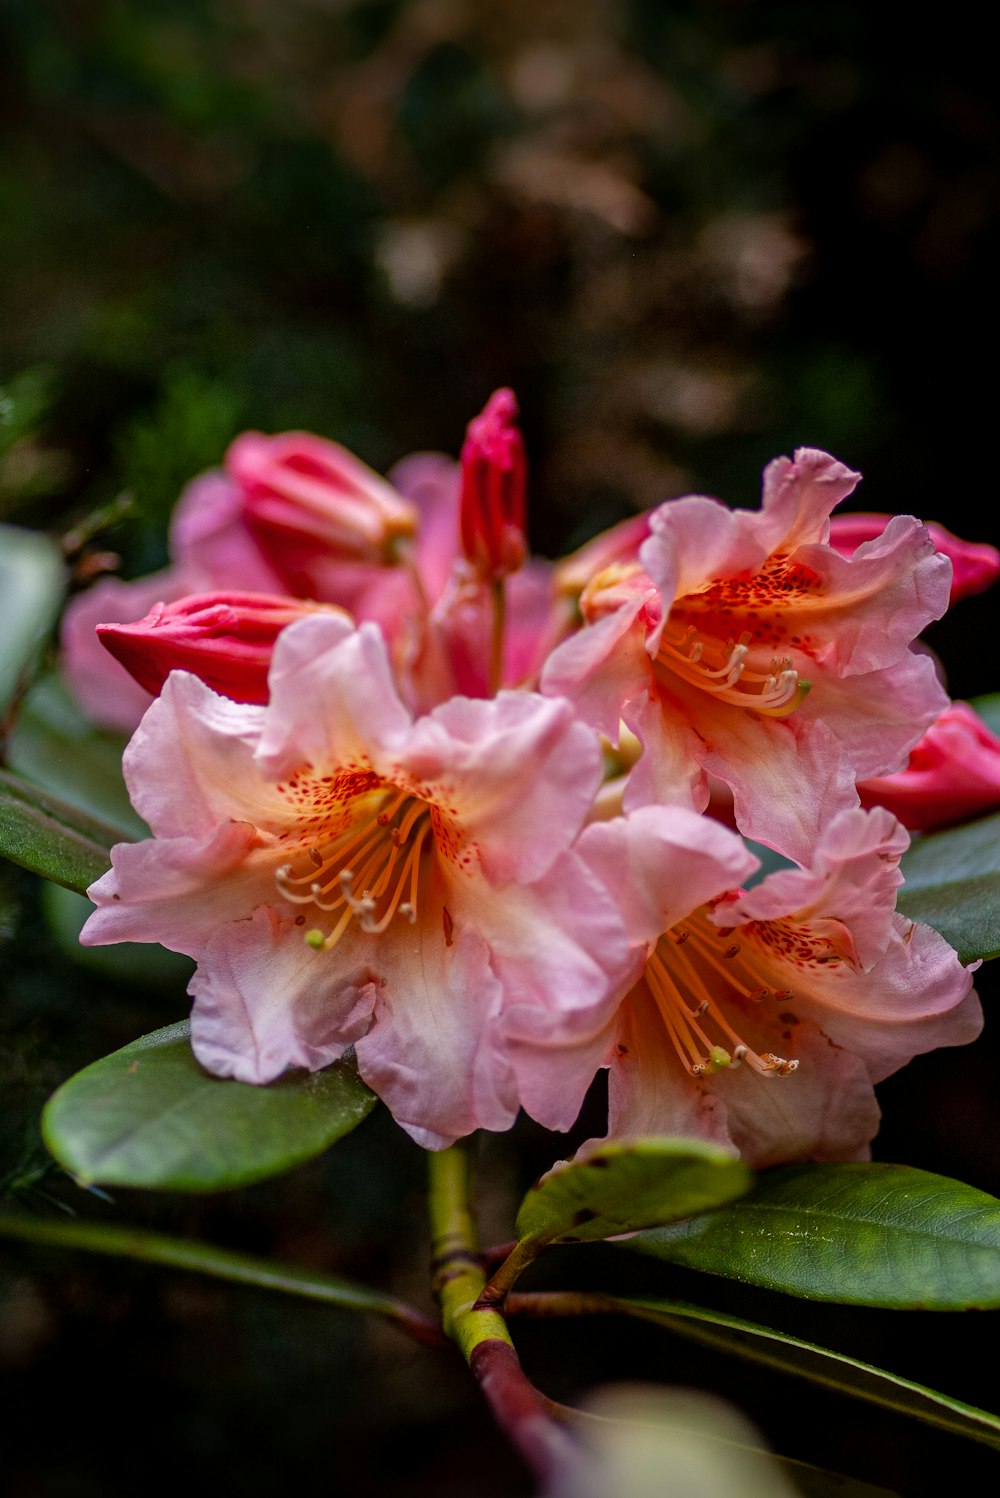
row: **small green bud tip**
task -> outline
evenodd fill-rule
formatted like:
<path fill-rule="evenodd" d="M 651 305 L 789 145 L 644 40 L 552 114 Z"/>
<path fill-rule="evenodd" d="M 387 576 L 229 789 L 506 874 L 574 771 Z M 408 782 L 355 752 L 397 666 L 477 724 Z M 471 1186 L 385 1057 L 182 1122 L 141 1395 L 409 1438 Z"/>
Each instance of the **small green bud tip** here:
<path fill-rule="evenodd" d="M 712 1070 L 716 1072 L 723 1070 L 732 1065 L 732 1059 L 731 1055 L 726 1049 L 716 1046 L 711 1049 L 709 1059 Z"/>
<path fill-rule="evenodd" d="M 305 942 L 311 948 L 315 950 L 321 950 L 325 943 L 325 938 L 322 932 L 317 929 L 312 929 L 305 934 Z"/>

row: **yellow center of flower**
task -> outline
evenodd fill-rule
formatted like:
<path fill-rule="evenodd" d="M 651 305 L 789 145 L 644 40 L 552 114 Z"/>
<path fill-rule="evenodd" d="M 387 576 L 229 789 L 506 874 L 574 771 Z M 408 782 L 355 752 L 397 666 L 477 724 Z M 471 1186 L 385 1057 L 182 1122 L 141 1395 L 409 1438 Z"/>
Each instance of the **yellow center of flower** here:
<path fill-rule="evenodd" d="M 729 1022 L 718 997 L 720 993 L 737 1003 L 761 1003 L 769 999 L 785 1003 L 793 997 L 788 990 L 775 990 L 767 984 L 767 975 L 754 953 L 731 940 L 731 933 L 720 931 L 701 910 L 661 937 L 647 964 L 644 980 L 667 1030 L 668 1037 L 684 1068 L 699 1078 L 746 1063 L 759 1074 L 785 1076 L 797 1071 L 799 1063 L 768 1052 L 759 1053 L 751 1048 Z"/>
<path fill-rule="evenodd" d="M 433 847 L 433 805 L 410 791 L 376 781 L 374 787 L 343 802 L 327 836 L 303 846 L 294 858 L 277 869 L 276 882 L 282 897 L 295 904 L 306 905 L 335 917 L 328 935 L 316 928 L 306 932 L 306 942 L 318 950 L 332 950 L 353 920 L 363 932 L 375 935 L 384 932 L 397 915 L 414 924 L 418 916 L 422 856 L 430 838 Z"/>
<path fill-rule="evenodd" d="M 741 708 L 750 708 L 764 716 L 784 718 L 798 707 L 812 685 L 800 677 L 789 657 L 772 657 L 767 670 L 755 669 L 750 661 L 751 635 L 745 632 L 735 641 L 731 638 L 723 642 L 699 631 L 695 626 L 676 622 L 671 617 L 664 626 L 656 658 L 658 665 L 687 684 L 711 693 L 717 701 Z"/>

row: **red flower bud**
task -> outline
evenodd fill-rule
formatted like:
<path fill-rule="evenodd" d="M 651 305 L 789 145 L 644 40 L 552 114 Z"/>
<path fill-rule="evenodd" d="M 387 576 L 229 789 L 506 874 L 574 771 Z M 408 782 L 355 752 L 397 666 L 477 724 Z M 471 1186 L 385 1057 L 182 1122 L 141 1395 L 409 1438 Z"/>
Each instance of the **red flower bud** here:
<path fill-rule="evenodd" d="M 1000 552 L 990 544 L 966 542 L 935 522 L 927 522 L 927 529 L 937 550 L 950 558 L 953 568 L 950 603 L 986 590 L 1000 577 Z M 853 513 L 833 517 L 831 521 L 830 544 L 845 557 L 851 557 L 858 546 L 881 535 L 891 517 L 885 514 L 865 513 Z"/>
<path fill-rule="evenodd" d="M 96 625 L 99 640 L 145 690 L 157 696 L 171 669 L 188 670 L 218 692 L 237 702 L 260 704 L 268 702 L 267 676 L 274 644 L 281 630 L 295 620 L 316 612 L 342 612 L 293 598 L 252 593 L 219 592 L 188 595 L 171 604 L 158 604 L 142 620 L 127 624 L 109 623 Z"/>
<path fill-rule="evenodd" d="M 267 557 L 291 591 L 310 596 L 316 562 L 328 560 L 382 564 L 392 562 L 395 543 L 416 533 L 418 510 L 385 481 L 340 445 L 302 431 L 270 436 L 251 431 L 238 436 L 226 452 L 225 469 L 241 488 L 246 522 Z"/>
<path fill-rule="evenodd" d="M 460 508 L 461 540 L 464 554 L 481 578 L 494 581 L 520 569 L 526 558 L 525 519 L 526 461 L 522 436 L 516 424 L 517 402 L 512 390 L 503 387 L 494 392 L 481 414 L 469 423 L 461 455 L 462 477 Z"/>
<path fill-rule="evenodd" d="M 890 775 L 859 782 L 858 790 L 863 806 L 883 805 L 911 830 L 924 831 L 957 823 L 1000 806 L 1000 741 L 967 703 L 953 701 L 911 750 L 906 770 Z"/>

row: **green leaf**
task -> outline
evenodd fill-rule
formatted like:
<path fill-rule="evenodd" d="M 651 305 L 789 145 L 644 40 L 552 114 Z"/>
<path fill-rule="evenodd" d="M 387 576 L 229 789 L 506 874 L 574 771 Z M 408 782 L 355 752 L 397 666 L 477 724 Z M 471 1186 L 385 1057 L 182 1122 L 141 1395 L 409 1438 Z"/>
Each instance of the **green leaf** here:
<path fill-rule="evenodd" d="M 81 893 L 107 870 L 110 864 L 110 845 L 120 838 L 112 829 L 10 773 L 0 770 L 0 855 L 50 880 Z"/>
<path fill-rule="evenodd" d="M 94 911 L 94 906 L 89 900 L 73 891 L 51 882 L 42 887 L 41 902 L 48 927 L 61 950 L 75 963 L 121 983 L 139 984 L 144 988 L 185 990 L 196 965 L 191 958 L 155 943 L 119 942 L 107 945 L 82 946 L 79 939 L 82 926 Z"/>
<path fill-rule="evenodd" d="M 1000 1307 L 1000 1201 L 980 1190 L 923 1170 L 887 1164 L 844 1164 L 783 1167 L 761 1174 L 752 1193 L 737 1205 L 689 1221 L 637 1235 L 621 1246 L 688 1267 L 805 1298 L 882 1307 L 951 1310 Z"/>
<path fill-rule="evenodd" d="M 84 1069 L 60 1087 L 47 1104 L 42 1115 L 43 1137 L 54 1157 L 81 1182 L 202 1192 L 234 1188 L 285 1170 L 316 1155 L 357 1126 L 377 1101 L 346 1060 L 316 1073 L 291 1073 L 266 1087 L 212 1077 L 194 1060 L 186 1021 L 149 1034 Z"/>
<path fill-rule="evenodd" d="M 731 1354 L 916 1419 L 954 1434 L 1000 1448 L 1000 1417 L 888 1371 L 790 1335 L 726 1313 L 681 1302 L 609 1298 L 608 1309 L 658 1324 L 670 1331 L 726 1353 Z"/>
<path fill-rule="evenodd" d="M 963 962 L 1000 956 L 1000 813 L 962 826 L 916 838 L 900 864 L 906 881 L 898 896 L 898 908 L 912 920 L 925 922 L 935 928 L 957 951 Z"/>
<path fill-rule="evenodd" d="M 147 826 L 132 809 L 122 775 L 122 755 L 127 737 L 96 728 L 86 717 L 57 677 L 50 674 L 36 682 L 22 705 L 8 748 L 8 766 L 58 798 L 109 824 L 116 832 L 115 840 L 140 838 L 149 834 Z"/>
<path fill-rule="evenodd" d="M 986 724 L 994 734 L 1000 736 L 1000 693 L 993 693 L 970 699 L 970 705 Z"/>
<path fill-rule="evenodd" d="M 571 1161 L 558 1163 L 532 1187 L 519 1210 L 516 1226 L 517 1238 L 538 1243 L 592 1241 L 689 1216 L 730 1201 L 748 1191 L 754 1179 L 750 1170 L 730 1153 L 704 1142 L 686 1139 L 648 1138 L 622 1142 L 601 1141 L 584 1149 Z"/>
<path fill-rule="evenodd" d="M 0 597 L 3 601 L 3 630 L 0 636 L 0 712 L 9 704 L 25 673 L 29 671 L 40 649 L 46 641 L 57 617 L 63 594 L 63 564 L 59 549 L 46 535 L 8 525 L 0 525 Z"/>

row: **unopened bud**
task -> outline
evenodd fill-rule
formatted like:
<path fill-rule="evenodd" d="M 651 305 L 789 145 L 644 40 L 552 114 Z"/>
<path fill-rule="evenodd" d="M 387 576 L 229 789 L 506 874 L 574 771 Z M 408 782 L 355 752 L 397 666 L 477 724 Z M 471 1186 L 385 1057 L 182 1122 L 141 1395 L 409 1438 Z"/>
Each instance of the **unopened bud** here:
<path fill-rule="evenodd" d="M 925 831 L 954 824 L 984 814 L 1000 805 L 1000 741 L 967 703 L 953 701 L 911 750 L 906 770 L 891 775 L 858 782 L 858 791 L 863 807 L 884 806 L 912 831 Z"/>
<path fill-rule="evenodd" d="M 169 604 L 158 604 L 142 619 L 133 623 L 106 623 L 95 626 L 99 640 L 145 690 L 157 696 L 171 670 L 182 669 L 191 672 L 216 691 L 240 703 L 263 704 L 268 701 L 267 675 L 274 645 L 280 631 L 295 620 L 317 612 L 342 611 L 288 597 L 254 593 L 218 592 L 189 595 Z"/>
<path fill-rule="evenodd" d="M 926 527 L 937 551 L 947 556 L 953 566 L 950 603 L 986 590 L 1000 577 L 1000 551 L 986 543 L 973 543 L 963 540 L 935 522 L 927 522 Z M 875 539 L 882 534 L 891 517 L 887 514 L 855 513 L 832 517 L 830 532 L 830 545 L 842 555 L 849 558 L 862 543 Z"/>
<path fill-rule="evenodd" d="M 494 581 L 520 569 L 526 558 L 525 522 L 526 518 L 526 460 L 522 436 L 516 424 L 518 409 L 516 398 L 510 389 L 502 388 L 494 392 L 480 415 L 469 423 L 461 455 L 462 477 L 460 508 L 461 537 L 464 554 L 481 578 Z"/>
<path fill-rule="evenodd" d="M 308 433 L 292 432 L 271 436 L 251 431 L 238 436 L 226 452 L 225 469 L 242 490 L 245 521 L 267 557 L 292 592 L 309 595 L 318 559 L 375 564 L 393 563 L 398 542 L 416 534 L 418 510 L 388 483 L 340 445 Z"/>

